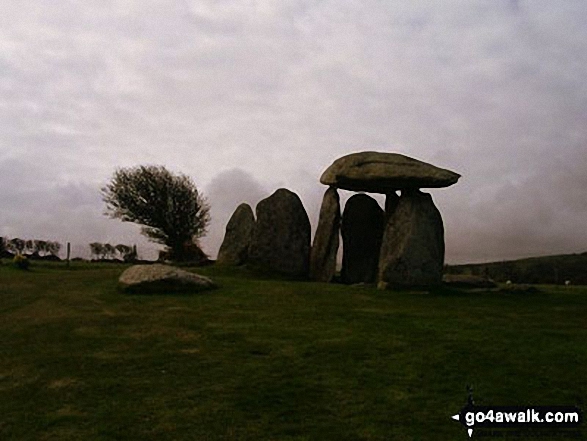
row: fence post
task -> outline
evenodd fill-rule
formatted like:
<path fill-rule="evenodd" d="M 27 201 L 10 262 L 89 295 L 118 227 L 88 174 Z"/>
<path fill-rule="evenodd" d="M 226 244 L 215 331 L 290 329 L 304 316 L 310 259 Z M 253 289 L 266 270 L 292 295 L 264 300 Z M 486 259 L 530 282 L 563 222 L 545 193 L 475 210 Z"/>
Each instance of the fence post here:
<path fill-rule="evenodd" d="M 70 242 L 67 242 L 67 261 L 66 266 L 69 267 L 70 265 L 70 256 L 71 246 Z"/>

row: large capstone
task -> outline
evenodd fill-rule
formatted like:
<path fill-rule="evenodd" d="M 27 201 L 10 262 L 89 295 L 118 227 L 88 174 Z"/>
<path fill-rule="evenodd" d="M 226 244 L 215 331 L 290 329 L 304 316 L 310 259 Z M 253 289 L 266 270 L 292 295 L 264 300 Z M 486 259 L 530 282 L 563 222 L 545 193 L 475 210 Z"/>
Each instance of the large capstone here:
<path fill-rule="evenodd" d="M 336 259 L 339 246 L 340 221 L 341 217 L 340 210 L 340 199 L 336 188 L 330 187 L 324 194 L 319 216 L 319 221 L 312 246 L 310 264 L 310 276 L 313 280 L 325 282 L 329 282 L 334 278 L 336 270 Z"/>
<path fill-rule="evenodd" d="M 194 293 L 210 289 L 217 287 L 212 280 L 206 277 L 177 268 L 172 266 L 160 264 L 153 264 L 151 265 L 135 265 L 130 267 L 123 272 L 119 278 L 119 287 L 126 292 L 143 294 L 152 293 L 159 293 L 163 294 L 180 292 L 185 293 Z"/>
<path fill-rule="evenodd" d="M 242 203 L 237 208 L 231 217 L 226 227 L 225 236 L 219 251 L 217 259 L 217 263 L 223 265 L 241 265 L 247 262 L 248 253 L 255 224 L 255 220 L 252 208 L 247 203 Z"/>
<path fill-rule="evenodd" d="M 275 193 L 258 203 L 256 207 L 256 214 L 257 218 L 249 251 L 249 262 L 254 266 L 296 277 L 307 277 L 309 272 L 310 247 L 311 229 L 307 213 L 299 197 L 294 193 L 286 189 L 278 189 Z"/>
<path fill-rule="evenodd" d="M 356 194 L 347 200 L 343 213 L 341 230 L 343 243 L 343 257 L 341 275 L 342 282 L 350 284 L 359 283 L 372 283 L 376 280 L 380 250 L 385 221 L 385 214 L 375 199 L 365 194 Z"/>
<path fill-rule="evenodd" d="M 380 288 L 393 287 L 429 287 L 441 284 L 445 252 L 443 223 L 440 213 L 434 204 L 430 195 L 416 190 L 403 192 L 398 204 L 392 216 L 388 219 L 385 229 L 379 262 L 379 284 Z"/>
<path fill-rule="evenodd" d="M 399 154 L 394 153 L 370 152 L 351 153 L 336 160 L 327 168 L 320 178 L 322 184 L 353 191 L 361 191 L 388 194 L 396 190 L 424 188 L 433 188 L 446 187 L 456 183 L 460 175 L 451 171 Z"/>

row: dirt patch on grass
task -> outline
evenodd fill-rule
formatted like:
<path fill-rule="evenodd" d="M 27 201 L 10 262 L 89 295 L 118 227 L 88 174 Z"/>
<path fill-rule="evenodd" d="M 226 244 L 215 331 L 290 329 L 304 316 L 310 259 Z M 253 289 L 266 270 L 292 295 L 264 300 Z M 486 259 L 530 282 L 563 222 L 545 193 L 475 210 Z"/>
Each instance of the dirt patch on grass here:
<path fill-rule="evenodd" d="M 131 338 L 137 340 L 156 338 L 168 338 L 183 342 L 190 341 L 194 341 L 200 339 L 201 335 L 195 332 L 181 328 L 157 327 L 158 328 L 138 329 L 133 329 L 127 332 L 126 335 Z"/>
<path fill-rule="evenodd" d="M 102 336 L 104 330 L 96 326 L 82 326 L 77 328 L 73 331 L 73 332 L 78 335 L 85 337 L 93 337 Z"/>
<path fill-rule="evenodd" d="M 172 306 L 174 307 L 169 307 L 168 306 L 167 311 L 192 311 L 192 309 L 188 307 L 178 306 Z"/>
<path fill-rule="evenodd" d="M 91 356 L 100 360 L 113 360 L 121 357 L 123 355 L 120 353 L 105 351 L 100 351 L 93 354 Z"/>
<path fill-rule="evenodd" d="M 87 415 L 87 414 L 68 405 L 67 405 L 55 411 L 55 415 L 59 417 L 83 417 Z"/>
<path fill-rule="evenodd" d="M 32 373 L 27 367 L 23 367 L 21 368 L 15 368 L 9 371 L 0 372 L 0 391 L 8 390 L 26 386 L 36 382 L 39 380 L 40 376 L 36 373 Z"/>
<path fill-rule="evenodd" d="M 60 389 L 74 387 L 78 386 L 80 384 L 78 380 L 74 378 L 68 377 L 59 379 L 50 382 L 47 387 L 54 390 L 56 389 Z"/>
<path fill-rule="evenodd" d="M 78 314 L 74 309 L 43 299 L 39 300 L 26 306 L 11 314 L 11 319 L 16 321 L 25 322 L 29 324 L 34 324 L 74 317 Z"/>
<path fill-rule="evenodd" d="M 198 348 L 188 348 L 180 350 L 181 353 L 186 354 L 195 354 L 200 353 L 200 349 Z"/>

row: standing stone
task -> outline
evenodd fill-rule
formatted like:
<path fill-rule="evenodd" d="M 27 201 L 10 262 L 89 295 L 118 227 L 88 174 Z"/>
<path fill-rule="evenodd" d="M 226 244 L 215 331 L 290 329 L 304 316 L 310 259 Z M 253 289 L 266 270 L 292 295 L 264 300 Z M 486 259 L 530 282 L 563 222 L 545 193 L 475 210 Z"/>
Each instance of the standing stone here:
<path fill-rule="evenodd" d="M 394 192 L 390 192 L 386 194 L 385 207 L 385 213 L 386 221 L 392 216 L 396 209 L 399 203 L 399 196 Z"/>
<path fill-rule="evenodd" d="M 340 199 L 336 188 L 331 187 L 326 190 L 324 195 L 320 211 L 319 220 L 312 247 L 310 263 L 310 276 L 313 280 L 325 282 L 330 282 L 334 277 L 336 270 L 336 260 L 339 243 L 340 221 L 341 217 L 340 210 Z"/>
<path fill-rule="evenodd" d="M 349 198 L 346 203 L 342 217 L 343 258 L 341 276 L 344 283 L 371 283 L 376 281 L 380 248 L 385 224 L 385 214 L 375 199 L 365 194 L 357 194 Z"/>
<path fill-rule="evenodd" d="M 444 259 L 444 231 L 442 219 L 440 213 L 434 204 L 431 195 L 417 190 L 407 190 L 402 192 L 397 208 L 386 224 L 379 262 L 379 287 L 429 287 L 441 284 Z"/>
<path fill-rule="evenodd" d="M 231 217 L 226 227 L 225 236 L 219 251 L 217 259 L 217 263 L 223 265 L 241 265 L 247 262 L 248 252 L 255 224 L 255 218 L 251 207 L 247 203 L 242 203 L 237 208 Z"/>
<path fill-rule="evenodd" d="M 307 277 L 309 269 L 311 228 L 308 216 L 300 199 L 295 193 L 282 188 L 257 204 L 256 211 L 257 218 L 249 251 L 249 262 L 255 266 L 297 277 Z"/>

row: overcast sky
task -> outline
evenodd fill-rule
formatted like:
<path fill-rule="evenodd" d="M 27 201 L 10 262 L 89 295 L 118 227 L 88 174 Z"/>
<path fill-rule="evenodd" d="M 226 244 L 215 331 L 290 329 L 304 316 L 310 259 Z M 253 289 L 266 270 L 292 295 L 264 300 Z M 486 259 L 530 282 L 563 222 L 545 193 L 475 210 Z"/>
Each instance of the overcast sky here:
<path fill-rule="evenodd" d="M 2 0 L 0 7 L 0 236 L 71 241 L 77 254 L 86 251 L 88 242 L 137 243 L 145 253 L 148 247 L 137 226 L 106 218 L 99 191 L 117 167 L 157 163 L 190 176 L 212 205 L 212 224 L 202 246 L 215 258 L 229 217 L 240 201 L 254 204 L 282 186 L 300 194 L 314 227 L 324 188 L 318 181 L 323 170 L 339 156 L 362 150 L 397 152 L 461 173 L 462 179 L 450 188 L 429 190 L 444 218 L 447 261 L 451 263 L 498 260 L 536 255 L 587 251 L 587 5 L 586 1 L 498 0 L 392 1 L 360 0 L 139 0 Z"/>

